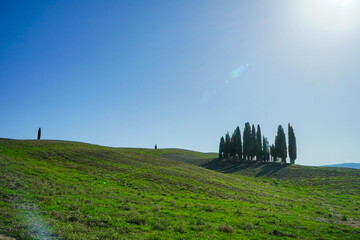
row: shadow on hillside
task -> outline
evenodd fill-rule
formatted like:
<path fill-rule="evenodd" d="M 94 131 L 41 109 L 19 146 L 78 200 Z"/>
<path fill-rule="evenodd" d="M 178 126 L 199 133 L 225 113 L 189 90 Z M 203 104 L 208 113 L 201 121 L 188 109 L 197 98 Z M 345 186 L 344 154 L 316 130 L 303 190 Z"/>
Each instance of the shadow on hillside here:
<path fill-rule="evenodd" d="M 225 173 L 243 172 L 247 175 L 252 175 L 256 177 L 267 176 L 267 177 L 271 176 L 276 173 L 280 170 L 287 167 L 288 166 L 290 166 L 290 164 L 275 163 L 267 163 L 245 162 L 228 162 L 222 159 L 214 159 L 200 166 L 211 170 L 214 170 Z"/>

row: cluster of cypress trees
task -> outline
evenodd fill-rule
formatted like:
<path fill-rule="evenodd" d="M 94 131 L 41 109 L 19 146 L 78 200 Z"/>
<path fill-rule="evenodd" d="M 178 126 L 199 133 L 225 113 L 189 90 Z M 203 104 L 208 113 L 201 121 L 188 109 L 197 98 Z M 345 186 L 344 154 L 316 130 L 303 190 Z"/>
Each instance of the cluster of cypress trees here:
<path fill-rule="evenodd" d="M 219 147 L 219 159 L 228 159 L 232 158 L 236 160 L 253 161 L 256 157 L 256 161 L 263 162 L 269 162 L 271 161 L 276 162 L 279 157 L 283 163 L 286 163 L 287 151 L 288 149 L 291 164 L 294 164 L 297 157 L 296 148 L 296 140 L 293 128 L 289 123 L 288 126 L 288 137 L 289 147 L 287 150 L 286 137 L 283 127 L 279 125 L 276 138 L 275 139 L 275 143 L 270 146 L 267 138 L 262 135 L 260 125 L 257 125 L 256 131 L 254 124 L 250 125 L 249 121 L 245 125 L 243 135 L 243 140 L 242 142 L 240 128 L 237 127 L 231 137 L 228 131 L 224 137 L 221 137 Z"/>

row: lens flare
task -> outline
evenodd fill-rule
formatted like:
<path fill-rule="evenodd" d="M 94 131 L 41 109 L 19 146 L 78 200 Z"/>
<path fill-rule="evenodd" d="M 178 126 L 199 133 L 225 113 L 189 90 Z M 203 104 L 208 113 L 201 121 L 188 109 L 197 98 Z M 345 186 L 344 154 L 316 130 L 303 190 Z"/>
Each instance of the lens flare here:
<path fill-rule="evenodd" d="M 231 72 L 231 77 L 235 79 L 235 78 L 239 78 L 245 70 L 249 65 L 250 64 L 245 64 L 243 65 L 242 65 L 237 68 Z"/>

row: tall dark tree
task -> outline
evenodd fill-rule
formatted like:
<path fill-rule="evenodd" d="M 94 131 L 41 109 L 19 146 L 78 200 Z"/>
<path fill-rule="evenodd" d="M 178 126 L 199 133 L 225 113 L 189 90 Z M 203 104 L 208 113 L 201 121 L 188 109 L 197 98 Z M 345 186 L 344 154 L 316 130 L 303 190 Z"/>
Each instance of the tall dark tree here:
<path fill-rule="evenodd" d="M 225 141 L 224 154 L 224 158 L 228 159 L 230 156 L 231 141 L 230 136 L 228 131 L 227 134 L 225 136 Z"/>
<path fill-rule="evenodd" d="M 251 129 L 250 124 L 248 121 L 245 125 L 243 135 L 243 156 L 245 160 L 249 160 L 251 155 Z"/>
<path fill-rule="evenodd" d="M 223 159 L 224 153 L 224 148 L 225 142 L 224 137 L 221 137 L 219 147 L 219 159 Z"/>
<path fill-rule="evenodd" d="M 294 164 L 297 157 L 297 152 L 296 139 L 293 128 L 289 123 L 288 125 L 288 149 L 290 161 L 291 164 Z"/>
<path fill-rule="evenodd" d="M 256 133 L 254 124 L 252 124 L 251 137 L 251 160 L 253 160 L 256 155 L 256 149 L 257 151 L 256 142 Z"/>
<path fill-rule="evenodd" d="M 37 140 L 40 140 L 41 136 L 41 128 L 39 128 L 38 131 Z"/>
<path fill-rule="evenodd" d="M 276 138 L 275 139 L 275 156 L 281 158 L 283 163 L 286 163 L 287 153 L 286 138 L 283 127 L 280 125 L 279 125 Z"/>
<path fill-rule="evenodd" d="M 269 144 L 268 140 L 266 139 L 268 138 L 263 137 L 262 151 L 263 161 L 265 162 L 269 162 L 270 160 Z"/>
<path fill-rule="evenodd" d="M 261 161 L 263 160 L 262 145 L 262 139 L 260 126 L 258 123 L 257 127 L 256 138 L 256 159 L 257 161 Z"/>
<path fill-rule="evenodd" d="M 271 161 L 272 160 L 274 162 L 276 162 L 275 147 L 273 143 L 270 148 Z"/>
<path fill-rule="evenodd" d="M 157 149 L 157 145 L 156 143 L 154 149 Z"/>
<path fill-rule="evenodd" d="M 232 135 L 230 143 L 230 157 L 234 157 L 236 153 L 236 138 L 235 131 Z"/>
<path fill-rule="evenodd" d="M 242 147 L 241 134 L 239 126 L 238 126 L 235 131 L 235 137 L 236 141 L 235 146 L 235 153 L 238 157 L 238 159 L 242 160 Z"/>

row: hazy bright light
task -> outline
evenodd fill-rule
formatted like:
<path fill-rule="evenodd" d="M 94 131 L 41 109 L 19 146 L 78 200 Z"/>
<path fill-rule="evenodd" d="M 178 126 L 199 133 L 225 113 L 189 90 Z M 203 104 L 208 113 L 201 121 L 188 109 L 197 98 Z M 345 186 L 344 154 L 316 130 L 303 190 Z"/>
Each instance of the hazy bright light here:
<path fill-rule="evenodd" d="M 348 4 L 349 4 L 350 0 L 333 0 L 334 2 L 342 5 L 345 6 Z"/>
<path fill-rule="evenodd" d="M 338 32 L 347 31 L 354 28 L 355 26 L 359 24 L 360 4 L 360 0 L 307 0 L 303 1 L 299 1 L 301 11 L 302 19 L 309 27 L 317 28 L 315 30 L 321 31 L 334 32 Z"/>

